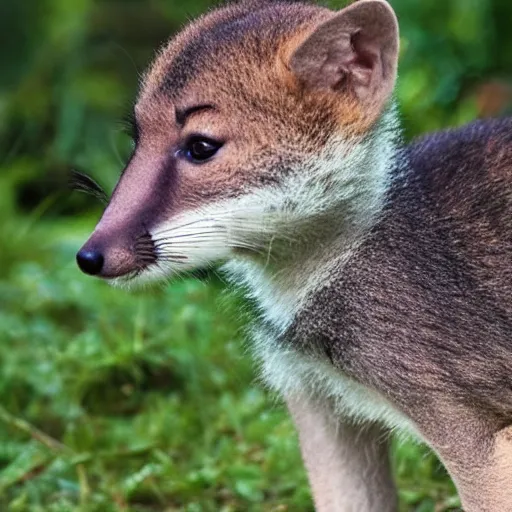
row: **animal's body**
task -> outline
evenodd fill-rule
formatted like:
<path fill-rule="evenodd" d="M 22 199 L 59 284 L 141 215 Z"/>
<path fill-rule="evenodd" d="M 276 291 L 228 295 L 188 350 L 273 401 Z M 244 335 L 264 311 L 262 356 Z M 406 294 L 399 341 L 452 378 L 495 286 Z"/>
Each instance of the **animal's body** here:
<path fill-rule="evenodd" d="M 385 0 L 362 0 L 337 13 L 301 2 L 243 2 L 220 9 L 195 22 L 163 49 L 146 77 L 135 111 L 139 133 L 135 151 L 100 223 L 77 258 L 83 271 L 117 281 L 152 279 L 216 263 L 258 304 L 262 316 L 253 329 L 253 346 L 267 382 L 284 396 L 296 424 L 318 511 L 391 512 L 397 507 L 387 456 L 387 432 L 403 428 L 422 438 L 437 452 L 456 481 L 466 512 L 504 512 L 512 507 L 512 120 L 482 121 L 464 128 L 429 136 L 405 148 L 401 142 L 395 110 L 390 99 L 396 76 L 398 33 L 395 16 Z"/>

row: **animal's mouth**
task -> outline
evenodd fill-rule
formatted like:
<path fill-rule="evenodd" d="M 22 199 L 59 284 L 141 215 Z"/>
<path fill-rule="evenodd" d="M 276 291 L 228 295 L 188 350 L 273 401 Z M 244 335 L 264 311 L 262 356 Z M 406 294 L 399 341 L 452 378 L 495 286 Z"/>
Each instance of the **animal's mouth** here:
<path fill-rule="evenodd" d="M 77 254 L 76 258 L 79 268 L 86 274 L 108 280 L 120 279 L 125 280 L 131 280 L 139 276 L 152 266 L 156 265 L 158 261 L 157 248 L 148 230 L 136 238 L 130 246 L 123 237 L 114 235 L 108 236 L 102 231 L 92 234 L 92 236 Z"/>

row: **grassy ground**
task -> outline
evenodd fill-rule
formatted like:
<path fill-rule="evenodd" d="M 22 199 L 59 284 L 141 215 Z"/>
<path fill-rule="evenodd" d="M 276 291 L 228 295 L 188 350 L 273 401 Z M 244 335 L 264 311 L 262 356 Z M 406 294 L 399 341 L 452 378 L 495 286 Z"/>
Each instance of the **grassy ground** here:
<path fill-rule="evenodd" d="M 312 505 L 294 431 L 281 403 L 259 385 L 243 340 L 241 321 L 236 313 L 236 301 L 224 292 L 220 284 L 187 280 L 156 290 L 128 294 L 81 275 L 74 266 L 74 254 L 95 220 L 45 220 L 44 206 L 29 216 L 16 215 L 9 197 L 9 185 L 4 182 L 0 213 L 10 220 L 0 228 L 0 464 L 0 510 L 13 511 L 286 511 L 311 511 Z M 403 511 L 446 511 L 457 505 L 454 490 L 437 460 L 423 448 L 409 443 L 396 443 L 394 457 Z"/>

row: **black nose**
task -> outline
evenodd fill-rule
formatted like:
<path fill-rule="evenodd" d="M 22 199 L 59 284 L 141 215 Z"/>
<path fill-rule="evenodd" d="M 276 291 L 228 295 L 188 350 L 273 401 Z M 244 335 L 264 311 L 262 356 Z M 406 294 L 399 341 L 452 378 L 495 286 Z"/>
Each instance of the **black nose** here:
<path fill-rule="evenodd" d="M 76 257 L 77 263 L 80 269 L 85 273 L 91 275 L 98 275 L 101 271 L 103 267 L 104 261 L 104 256 L 98 251 L 94 251 L 82 250 L 78 252 Z"/>

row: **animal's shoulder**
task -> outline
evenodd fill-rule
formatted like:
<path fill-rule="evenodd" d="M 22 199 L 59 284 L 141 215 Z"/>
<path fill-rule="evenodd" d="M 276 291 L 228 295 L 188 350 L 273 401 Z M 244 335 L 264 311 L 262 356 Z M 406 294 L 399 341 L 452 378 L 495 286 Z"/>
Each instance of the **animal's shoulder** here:
<path fill-rule="evenodd" d="M 422 203 L 417 218 L 419 223 L 432 234 L 431 238 L 449 246 L 454 257 L 465 264 L 467 271 L 478 286 L 487 289 L 512 316 L 512 118 L 496 120 L 481 120 L 460 128 L 426 136 L 411 144 L 408 149 L 410 165 L 409 185 L 412 191 L 405 203 L 409 211 L 413 210 L 415 201 Z"/>
<path fill-rule="evenodd" d="M 503 119 L 479 120 L 457 129 L 452 129 L 428 135 L 415 140 L 408 148 L 410 164 L 416 179 L 420 179 L 428 191 L 440 193 L 444 191 L 453 195 L 458 190 L 457 196 L 466 198 L 472 196 L 471 190 L 478 184 L 490 188 L 500 186 L 512 187 L 512 117 Z"/>

